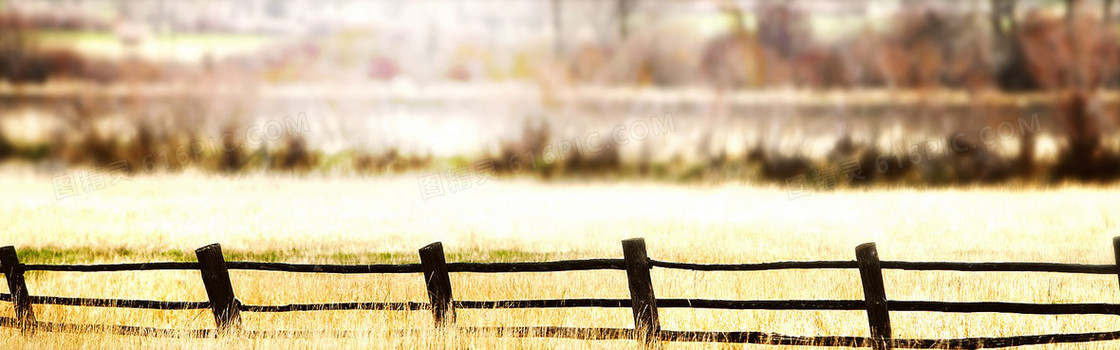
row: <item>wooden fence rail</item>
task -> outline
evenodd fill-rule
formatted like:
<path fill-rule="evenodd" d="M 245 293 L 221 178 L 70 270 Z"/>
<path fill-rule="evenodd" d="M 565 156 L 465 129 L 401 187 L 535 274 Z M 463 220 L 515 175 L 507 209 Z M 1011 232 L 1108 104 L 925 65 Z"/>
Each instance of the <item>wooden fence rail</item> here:
<path fill-rule="evenodd" d="M 369 334 L 373 331 L 325 330 L 246 330 L 241 327 L 241 312 L 267 313 L 339 310 L 364 310 L 431 311 L 435 327 L 486 336 L 592 339 L 632 339 L 650 347 L 666 341 L 742 343 L 847 347 L 870 347 L 874 349 L 913 348 L 945 348 L 964 349 L 1009 347 L 1038 344 L 1087 342 L 1120 339 L 1120 331 L 1086 333 L 944 339 L 901 339 L 892 337 L 890 315 L 892 311 L 914 311 L 960 313 L 1004 313 L 1041 315 L 1080 314 L 1120 315 L 1120 304 L 1096 303 L 1045 304 L 1006 302 L 960 302 L 889 300 L 881 270 L 1015 272 L 1036 272 L 1120 275 L 1120 236 L 1112 241 L 1117 264 L 1074 264 L 1018 262 L 928 262 L 880 261 L 874 242 L 857 246 L 854 261 L 805 261 L 738 264 L 701 264 L 659 261 L 648 257 L 644 240 L 637 238 L 622 241 L 623 258 L 501 263 L 447 263 L 441 242 L 436 242 L 419 249 L 420 264 L 331 265 L 225 261 L 220 246 L 215 243 L 195 250 L 199 262 L 168 262 L 76 265 L 20 264 L 14 246 L 0 247 L 0 270 L 5 276 L 9 292 L 0 294 L 0 301 L 14 304 L 15 317 L 0 317 L 0 327 L 17 328 L 27 337 L 37 332 L 104 333 L 134 336 L 197 338 L 229 337 L 272 338 L 352 337 Z M 650 274 L 653 268 L 705 271 L 753 271 L 799 269 L 859 269 L 864 300 L 731 300 L 656 298 Z M 243 270 L 343 274 L 423 273 L 429 302 L 346 302 L 276 305 L 246 305 L 236 298 L 228 270 Z M 196 270 L 200 273 L 209 301 L 166 301 L 40 296 L 30 294 L 23 274 L 28 271 L 106 272 L 108 271 Z M 733 310 L 865 310 L 871 336 L 795 336 L 753 331 L 688 331 L 662 330 L 657 310 L 664 308 L 724 309 Z M 455 300 L 449 273 L 492 273 L 582 271 L 588 270 L 626 270 L 631 298 L 541 299 L 479 301 Z M 631 308 L 634 319 L 633 329 L 619 328 L 533 326 L 517 327 L 475 327 L 456 325 L 455 309 L 516 309 L 578 307 Z M 171 310 L 211 309 L 217 326 L 213 329 L 166 329 L 134 326 L 48 322 L 36 320 L 33 305 L 52 305 Z M 402 334 L 422 334 L 431 328 L 387 331 Z"/>

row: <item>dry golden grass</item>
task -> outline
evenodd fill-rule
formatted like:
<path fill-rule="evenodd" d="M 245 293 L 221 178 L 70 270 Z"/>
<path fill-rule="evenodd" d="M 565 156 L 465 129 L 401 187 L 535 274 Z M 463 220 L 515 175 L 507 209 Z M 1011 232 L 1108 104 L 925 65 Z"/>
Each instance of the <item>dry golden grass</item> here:
<path fill-rule="evenodd" d="M 16 246 L 39 262 L 109 262 L 189 259 L 193 248 L 219 241 L 229 254 L 294 262 L 416 262 L 416 249 L 434 240 L 442 241 L 452 260 L 532 260 L 621 256 L 620 239 L 644 236 L 653 259 L 693 262 L 753 262 L 787 260 L 853 259 L 856 244 L 875 240 L 883 259 L 923 261 L 1032 261 L 1112 263 L 1111 237 L 1119 235 L 1120 188 L 1068 186 L 1051 189 L 840 190 L 790 200 L 784 189 L 761 186 L 690 187 L 641 183 L 541 183 L 517 180 L 494 181 L 457 193 L 422 201 L 415 177 L 365 179 L 262 176 L 228 178 L 189 174 L 133 178 L 100 191 L 56 201 L 49 177 L 15 173 L 0 177 L 0 244 Z M 385 329 L 427 328 L 432 320 L 427 312 L 361 311 L 243 314 L 248 329 L 346 329 L 374 331 L 367 337 L 349 339 L 195 340 L 41 333 L 27 338 L 12 330 L 0 330 L 0 347 L 7 348 L 333 348 L 337 347 L 450 348 L 632 348 L 634 342 L 496 338 L 451 334 L 392 335 Z M 885 271 L 888 297 L 898 300 L 1061 302 L 1120 302 L 1116 276 L 1021 273 L 910 272 Z M 861 299 L 858 271 L 690 272 L 655 269 L 652 276 L 658 298 L 780 299 Z M 238 297 L 250 304 L 351 301 L 426 301 L 422 279 L 417 274 L 342 276 L 236 271 L 231 274 Z M 1115 316 L 1042 316 L 894 312 L 891 316 L 896 337 L 951 338 L 1118 330 Z M 451 274 L 455 296 L 461 300 L 552 298 L 627 298 L 628 292 L 623 271 L 496 274 Z M 868 335 L 864 312 L 750 311 L 662 309 L 662 328 L 682 330 L 759 330 L 795 335 Z M 32 294 L 173 300 L 206 300 L 197 272 L 33 273 L 27 276 Z M 538 325 L 631 327 L 629 309 L 556 309 L 552 310 L 459 310 L 460 325 Z M 35 306 L 40 320 L 80 323 L 109 323 L 174 328 L 210 328 L 214 322 L 208 311 L 145 311 L 79 307 Z M 1114 348 L 1120 341 L 1032 348 Z M 11 306 L 1 302 L 0 315 L 11 316 Z M 670 344 L 674 347 L 713 347 L 705 344 Z"/>

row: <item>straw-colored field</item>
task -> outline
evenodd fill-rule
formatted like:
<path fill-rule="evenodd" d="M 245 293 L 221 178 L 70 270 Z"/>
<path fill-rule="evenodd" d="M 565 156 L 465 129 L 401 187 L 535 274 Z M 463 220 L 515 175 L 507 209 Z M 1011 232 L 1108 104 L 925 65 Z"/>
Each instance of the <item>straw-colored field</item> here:
<path fill-rule="evenodd" d="M 653 259 L 699 262 L 751 262 L 785 260 L 853 259 L 856 244 L 876 241 L 883 260 L 1114 262 L 1110 238 L 1120 234 L 1120 188 L 1062 187 L 1053 189 L 843 190 L 792 199 L 783 188 L 740 186 L 691 187 L 645 183 L 539 183 L 528 180 L 495 180 L 460 192 L 422 201 L 416 177 L 372 178 L 214 177 L 192 174 L 132 178 L 93 192 L 57 201 L 50 176 L 17 172 L 0 177 L 0 242 L 17 246 L 24 262 L 113 262 L 193 259 L 193 249 L 212 242 L 222 243 L 230 259 L 354 263 L 416 262 L 416 249 L 434 240 L 443 241 L 450 261 L 477 260 L 502 261 L 621 256 L 620 239 L 644 236 Z M 0 330 L 1 348 L 133 348 L 316 347 L 575 348 L 634 347 L 634 342 L 494 338 L 465 335 L 393 336 L 382 330 L 431 326 L 427 312 L 363 311 L 243 315 L 249 329 L 373 329 L 371 338 L 306 340 L 191 340 L 41 333 L 29 338 L 9 329 Z M 1024 273 L 886 272 L 887 297 L 900 300 L 1059 302 L 1120 302 L 1116 276 Z M 859 276 L 855 270 L 752 272 L 679 272 L 654 269 L 653 276 L 657 297 L 732 299 L 861 299 Z M 335 276 L 233 271 L 234 289 L 245 303 L 266 305 L 334 301 L 427 301 L 420 275 Z M 891 314 L 896 337 L 939 338 L 1120 330 L 1116 316 L 1033 316 L 896 312 Z M 624 272 L 452 274 L 455 297 L 462 300 L 553 298 L 627 298 Z M 197 272 L 87 273 L 33 272 L 27 276 L 31 294 L 139 299 L 206 300 Z M 662 328 L 684 330 L 759 330 L 795 335 L 867 335 L 864 312 L 728 311 L 673 309 L 661 311 Z M 39 320 L 81 323 L 108 323 L 176 328 L 213 328 L 209 311 L 152 311 L 36 306 Z M 557 309 L 536 311 L 459 311 L 460 325 L 542 325 L 631 327 L 629 309 Z M 1113 348 L 1120 342 L 1057 346 L 1053 348 Z M 12 306 L 3 302 L 0 315 L 11 316 Z M 675 344 L 671 346 L 711 347 L 703 344 Z"/>

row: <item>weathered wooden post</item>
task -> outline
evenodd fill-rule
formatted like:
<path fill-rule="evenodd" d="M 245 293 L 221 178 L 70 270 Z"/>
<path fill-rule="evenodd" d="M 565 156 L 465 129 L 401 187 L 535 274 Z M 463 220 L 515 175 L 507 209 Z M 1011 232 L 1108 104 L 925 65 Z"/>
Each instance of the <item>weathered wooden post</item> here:
<path fill-rule="evenodd" d="M 15 248 L 11 246 L 0 247 L 0 269 L 6 277 L 8 287 L 14 307 L 17 321 L 22 332 L 26 334 L 33 333 L 36 323 L 36 318 L 31 304 L 27 287 L 25 282 L 23 266 L 20 263 Z"/>
<path fill-rule="evenodd" d="M 199 264 L 201 276 L 208 296 L 218 329 L 220 334 L 236 333 L 241 331 L 241 320 L 239 312 L 240 303 L 235 296 L 228 271 L 220 245 L 216 243 L 196 249 L 196 254 Z"/>
<path fill-rule="evenodd" d="M 1116 236 L 1118 237 L 1114 237 L 1113 243 L 1115 260 L 1118 270 L 1118 278 L 1120 278 L 1120 236 Z"/>
<path fill-rule="evenodd" d="M 435 242 L 418 249 L 428 294 L 431 303 L 434 322 L 437 328 L 453 324 L 455 320 L 455 311 L 452 305 L 452 291 L 443 248 L 441 242 Z"/>
<path fill-rule="evenodd" d="M 659 343 L 660 337 L 660 327 L 658 317 L 658 312 L 650 274 L 650 264 L 648 258 L 644 238 L 633 238 L 622 241 L 623 251 L 631 297 L 636 336 L 638 340 L 647 346 L 653 346 Z"/>
<path fill-rule="evenodd" d="M 872 348 L 876 350 L 892 349 L 891 330 L 889 312 L 879 257 L 874 243 L 860 244 L 856 249 L 857 262 L 864 292 L 871 336 Z"/>

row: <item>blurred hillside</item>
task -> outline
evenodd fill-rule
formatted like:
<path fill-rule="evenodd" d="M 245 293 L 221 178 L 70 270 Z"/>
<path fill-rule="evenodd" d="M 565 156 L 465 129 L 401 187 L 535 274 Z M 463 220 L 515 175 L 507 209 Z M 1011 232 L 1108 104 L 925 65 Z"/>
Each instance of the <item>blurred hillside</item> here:
<path fill-rule="evenodd" d="M 0 159 L 35 162 L 49 169 L 77 165 L 110 167 L 126 172 L 171 171 L 192 167 L 229 172 L 257 170 L 379 173 L 478 166 L 502 173 L 529 173 L 544 176 L 635 176 L 682 180 L 773 180 L 825 188 L 883 182 L 926 184 L 1057 180 L 1110 181 L 1120 176 L 1120 137 L 1116 134 L 1120 61 L 1113 1 L 1048 1 L 1002 0 L 935 2 L 880 0 L 725 1 L 577 0 L 367 2 L 361 1 L 258 1 L 19 1 L 0 4 Z M 668 134 L 638 138 L 641 124 L 669 127 Z"/>

